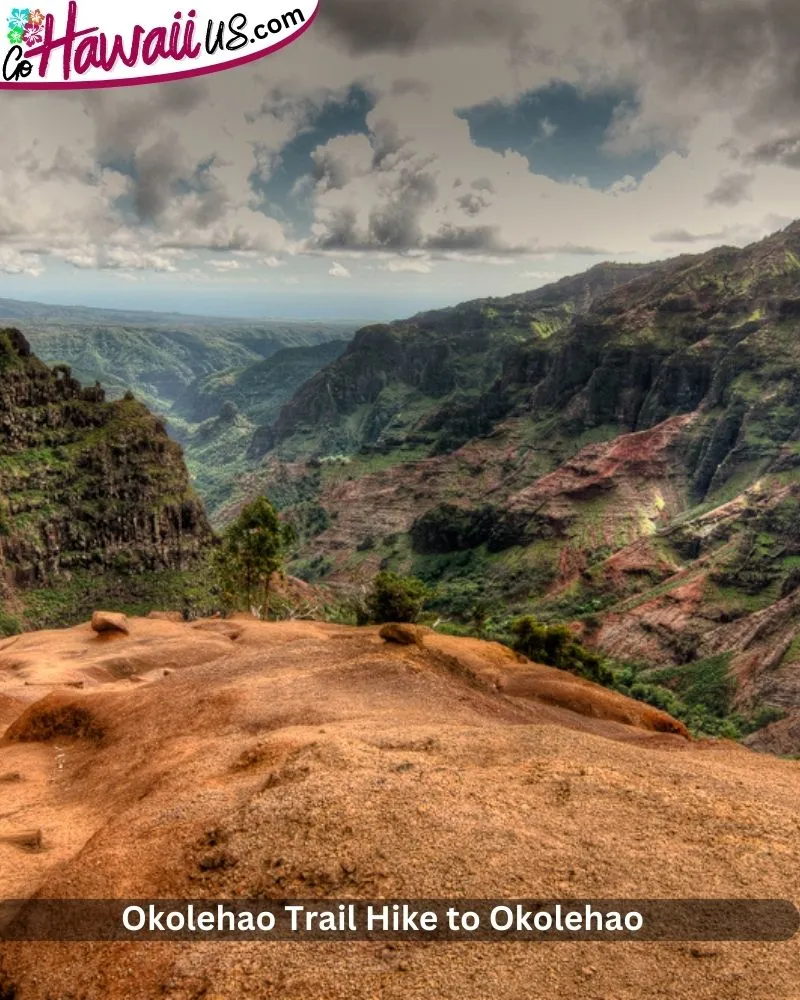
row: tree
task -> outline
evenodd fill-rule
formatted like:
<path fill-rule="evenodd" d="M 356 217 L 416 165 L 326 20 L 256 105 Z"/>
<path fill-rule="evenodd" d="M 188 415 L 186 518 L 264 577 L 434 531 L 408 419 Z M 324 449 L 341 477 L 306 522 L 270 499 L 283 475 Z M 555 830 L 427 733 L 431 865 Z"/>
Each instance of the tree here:
<path fill-rule="evenodd" d="M 260 604 L 261 615 L 265 618 L 269 617 L 271 579 L 274 573 L 282 570 L 285 548 L 293 541 L 294 533 L 292 527 L 282 523 L 275 508 L 266 497 L 262 496 L 243 507 L 237 518 L 224 533 L 221 544 L 215 556 L 217 574 L 225 603 L 231 607 L 240 606 L 243 600 L 248 610 L 254 606 L 254 593 Z"/>
<path fill-rule="evenodd" d="M 412 622 L 416 621 L 428 596 L 428 591 L 423 582 L 413 577 L 404 577 L 392 572 L 384 571 L 376 575 L 366 599 L 366 604 L 371 620 L 376 623 L 399 622 Z"/>

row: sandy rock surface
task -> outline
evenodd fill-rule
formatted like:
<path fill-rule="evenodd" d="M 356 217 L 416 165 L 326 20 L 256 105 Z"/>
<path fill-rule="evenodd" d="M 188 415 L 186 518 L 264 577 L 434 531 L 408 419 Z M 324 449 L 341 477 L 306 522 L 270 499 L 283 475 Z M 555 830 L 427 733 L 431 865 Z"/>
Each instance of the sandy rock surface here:
<path fill-rule="evenodd" d="M 776 897 L 797 899 L 800 864 L 800 763 L 762 755 L 726 742 L 689 742 L 657 713 L 558 671 L 521 661 L 502 646 L 422 632 L 420 643 L 404 645 L 382 639 L 377 628 L 357 629 L 312 622 L 261 623 L 244 619 L 213 624 L 129 619 L 130 634 L 108 644 L 89 627 L 14 637 L 0 648 L 0 896 L 197 898 L 384 897 Z M 0 996 L 17 1000 L 193 998 L 383 998 L 640 1000 L 644 997 L 798 1000 L 800 951 L 796 940 L 778 944 L 462 944 L 160 944 L 0 945 Z M 41 830 L 39 846 L 18 840 Z"/>

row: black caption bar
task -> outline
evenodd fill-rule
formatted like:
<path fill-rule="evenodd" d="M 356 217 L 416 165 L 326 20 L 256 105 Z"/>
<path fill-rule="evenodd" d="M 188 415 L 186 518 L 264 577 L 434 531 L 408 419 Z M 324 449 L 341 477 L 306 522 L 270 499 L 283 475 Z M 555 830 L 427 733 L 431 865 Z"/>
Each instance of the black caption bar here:
<path fill-rule="evenodd" d="M 451 941 L 783 941 L 792 938 L 800 928 L 800 914 L 791 901 L 739 899 L 647 900 L 413 899 L 239 900 L 0 900 L 0 941 L 279 941 L 420 940 Z"/>

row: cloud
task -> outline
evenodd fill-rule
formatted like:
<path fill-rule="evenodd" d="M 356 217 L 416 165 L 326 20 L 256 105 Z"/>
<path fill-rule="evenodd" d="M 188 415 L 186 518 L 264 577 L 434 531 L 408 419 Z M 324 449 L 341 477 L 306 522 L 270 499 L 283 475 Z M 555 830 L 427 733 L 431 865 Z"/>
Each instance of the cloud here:
<path fill-rule="evenodd" d="M 54 255 L 78 269 L 142 271 L 147 270 L 168 273 L 177 271 L 177 262 L 182 255 L 148 251 L 143 251 L 134 247 L 110 246 L 103 248 L 90 245 L 55 251 Z"/>
<path fill-rule="evenodd" d="M 285 226 L 272 215 L 253 182 L 320 104 L 319 91 L 286 91 L 279 100 L 267 101 L 267 86 L 255 75 L 228 74 L 211 81 L 196 81 L 105 93 L 45 94 L 13 94 L 0 107 L 0 129 L 14 140 L 0 148 L 0 247 L 11 253 L 39 255 L 43 267 L 50 256 L 81 269 L 140 269 L 173 272 L 184 254 L 198 250 L 241 251 L 272 255 L 287 249 Z"/>
<path fill-rule="evenodd" d="M 482 211 L 490 205 L 490 199 L 484 194 L 477 191 L 471 191 L 457 198 L 456 201 L 459 206 L 468 216 L 473 217 L 478 215 Z"/>
<path fill-rule="evenodd" d="M 339 261 L 334 261 L 328 272 L 329 275 L 336 278 L 342 278 L 347 279 L 352 277 L 351 272 L 343 265 Z"/>
<path fill-rule="evenodd" d="M 552 272 L 538 271 L 525 271 L 520 273 L 520 277 L 533 280 L 540 284 L 552 282 L 555 277 Z"/>
<path fill-rule="evenodd" d="M 367 53 L 409 53 L 439 46 L 449 47 L 464 42 L 492 43 L 498 41 L 512 45 L 536 25 L 536 17 L 529 4 L 521 0 L 458 0 L 405 0 L 401 3 L 390 0 L 337 0 L 321 6 L 320 21 L 334 40 L 342 44 L 349 52 L 359 55 Z"/>
<path fill-rule="evenodd" d="M 520 258 L 652 256 L 666 244 L 677 251 L 757 238 L 798 213 L 800 54 L 794 51 L 800 7 L 783 0 L 558 0 L 437 0 L 331 0 L 321 6 L 319 29 L 261 63 L 194 81 L 109 92 L 7 94 L 0 106 L 0 127 L 10 139 L 0 149 L 0 269 L 41 270 L 51 257 L 81 269 L 187 274 L 185 261 L 211 252 L 271 268 L 303 254 L 328 254 L 341 269 L 353 254 L 368 256 L 380 270 L 421 274 L 438 261 L 520 265 Z M 602 147 L 612 157 L 658 148 L 662 159 L 645 177 L 624 176 L 600 192 L 577 180 L 560 182 L 533 172 L 526 156 L 475 146 L 463 109 L 496 100 L 507 104 L 555 80 L 569 82 L 584 92 L 615 89 L 636 97 L 618 106 Z M 326 110 L 344 100 L 356 84 L 371 105 L 364 135 L 348 124 L 331 138 Z M 316 141 L 309 161 L 280 189 L 293 194 L 272 205 L 268 183 L 275 170 L 292 170 Z M 533 130 L 539 138 L 552 134 L 554 123 L 545 116 Z M 205 264 L 194 277 L 208 280 Z M 621 160 L 620 175 L 634 169 Z"/>
<path fill-rule="evenodd" d="M 787 136 L 782 136 L 759 143 L 748 153 L 746 160 L 751 164 L 778 164 L 792 168 L 800 168 L 800 135 L 795 134 Z"/>
<path fill-rule="evenodd" d="M 539 122 L 542 135 L 547 139 L 552 138 L 558 130 L 558 125 L 552 122 L 549 118 L 545 117 Z"/>
<path fill-rule="evenodd" d="M 721 233 L 694 234 L 684 228 L 675 228 L 654 233 L 651 237 L 652 242 L 670 244 L 690 244 L 703 243 L 713 240 L 721 239 L 723 234 Z"/>
<path fill-rule="evenodd" d="M 500 152 L 476 146 L 458 109 L 411 92 L 381 96 L 367 116 L 368 135 L 338 137 L 320 145 L 312 155 L 318 168 L 310 197 L 314 215 L 310 238 L 302 245 L 307 252 L 327 252 L 461 254 L 467 259 L 531 256 L 652 257 L 658 244 L 669 243 L 676 251 L 713 245 L 715 239 L 733 242 L 756 239 L 770 231 L 770 216 L 792 213 L 796 186 L 789 170 L 778 164 L 744 170 L 742 157 L 731 139 L 736 133 L 732 116 L 723 113 L 702 115 L 683 136 L 680 149 L 665 154 L 655 168 L 639 180 L 627 174 L 601 192 L 576 178 L 563 183 L 533 172 L 526 158 L 513 151 Z M 681 212 L 676 226 L 676 205 Z"/>
<path fill-rule="evenodd" d="M 433 269 L 433 265 L 429 258 L 417 257 L 400 257 L 389 260 L 386 264 L 382 265 L 383 270 L 393 273 L 404 273 L 427 274 L 431 273 Z"/>
<path fill-rule="evenodd" d="M 24 275 L 38 277 L 43 271 L 40 259 L 37 255 L 20 253 L 6 248 L 0 248 L 0 272 L 13 275 Z"/>
<path fill-rule="evenodd" d="M 796 44 L 800 33 L 800 6 L 788 0 L 727 0 L 720 2 L 696 0 L 612 0 L 621 15 L 626 34 L 641 59 L 639 74 L 652 98 L 659 94 L 664 106 L 670 94 L 673 107 L 686 106 L 691 114 L 733 107 L 740 128 L 753 136 L 776 125 L 789 125 L 795 123 L 800 92 L 800 50 Z"/>
<path fill-rule="evenodd" d="M 731 173 L 722 176 L 716 186 L 707 196 L 706 200 L 711 205 L 720 205 L 731 208 L 735 207 L 745 200 L 750 198 L 750 191 L 753 181 L 753 174 Z"/>
<path fill-rule="evenodd" d="M 681 246 L 703 244 L 707 246 L 724 244 L 742 246 L 749 242 L 753 242 L 763 235 L 761 228 L 757 229 L 746 226 L 732 225 L 715 232 L 701 233 L 693 233 L 684 228 L 668 229 L 654 234 L 650 237 L 653 242 Z M 770 231 L 774 231 L 781 227 L 777 225 L 763 227 Z"/>
<path fill-rule="evenodd" d="M 239 261 L 232 259 L 223 260 L 213 259 L 208 262 L 212 268 L 219 272 L 229 272 L 241 269 Z"/>

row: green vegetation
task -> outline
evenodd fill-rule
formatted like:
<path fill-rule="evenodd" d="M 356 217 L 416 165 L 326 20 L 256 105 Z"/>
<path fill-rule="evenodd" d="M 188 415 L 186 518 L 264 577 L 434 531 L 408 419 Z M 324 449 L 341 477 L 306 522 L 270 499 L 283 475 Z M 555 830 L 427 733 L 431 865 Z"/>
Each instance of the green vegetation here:
<path fill-rule="evenodd" d="M 167 420 L 170 434 L 184 446 L 192 479 L 212 518 L 234 496 L 236 480 L 253 466 L 247 455 L 258 426 L 269 424 L 302 383 L 341 354 L 353 329 L 351 324 L 231 320 L 149 313 L 48 306 L 0 300 L 0 315 L 13 316 L 15 324 L 24 321 L 26 332 L 37 355 L 85 384 L 101 384 L 110 399 L 122 399 L 127 392 Z M 0 351 L 0 368 L 17 365 L 13 355 Z M 236 405 L 238 413 L 233 419 L 228 404 Z"/>
<path fill-rule="evenodd" d="M 427 595 L 427 590 L 421 581 L 413 577 L 404 577 L 392 572 L 384 571 L 376 576 L 366 597 L 365 605 L 369 621 L 376 623 L 397 622 L 404 623 L 417 621 L 422 611 Z"/>
<path fill-rule="evenodd" d="M 493 387 L 509 371 L 536 369 L 537 363 L 529 359 L 528 352 L 549 354 L 577 309 L 589 298 L 651 271 L 648 265 L 604 265 L 529 293 L 463 303 L 453 308 L 423 313 L 404 321 L 367 327 L 358 332 L 348 351 L 300 388 L 255 451 L 259 456 L 268 452 L 286 459 L 310 458 L 340 452 L 354 456 L 366 450 L 382 453 L 422 446 L 428 454 L 447 454 L 476 436 L 488 434 L 497 421 L 508 414 L 514 399 Z"/>
<path fill-rule="evenodd" d="M 16 634 L 22 628 L 29 630 L 66 627 L 88 620 L 97 608 L 109 607 L 127 614 L 145 616 L 152 611 L 165 609 L 182 611 L 188 619 L 210 616 L 220 610 L 221 604 L 212 567 L 212 553 L 208 552 L 187 570 L 164 570 L 127 573 L 77 571 L 68 579 L 55 578 L 46 586 L 18 592 L 16 602 L 18 607 L 4 614 L 1 629 L 4 635 Z"/>
<path fill-rule="evenodd" d="M 613 672 L 604 664 L 602 656 L 589 650 L 576 640 L 571 631 L 564 625 L 547 626 L 528 615 L 514 621 L 511 626 L 511 631 L 514 637 L 513 648 L 531 660 L 575 673 L 595 682 L 610 686 L 614 679 Z"/>
<path fill-rule="evenodd" d="M 614 670 L 616 690 L 667 712 L 684 723 L 694 735 L 739 740 L 782 718 L 783 711 L 773 706 L 763 705 L 748 716 L 732 710 L 735 682 L 729 672 L 730 654 L 724 654 L 677 667 L 657 669 L 635 664 L 626 664 Z"/>
<path fill-rule="evenodd" d="M 797 272 L 800 226 L 759 243 L 637 268 L 606 265 L 531 293 L 473 302 L 359 330 L 346 351 L 340 333 L 324 329 L 266 330 L 267 324 L 190 324 L 119 317 L 115 334 L 104 340 L 100 320 L 81 342 L 100 354 L 113 344 L 115 393 L 128 387 L 167 414 L 171 432 L 185 447 L 190 474 L 221 524 L 247 499 L 266 492 L 297 536 L 287 556 L 291 573 L 338 593 L 381 570 L 381 609 L 362 607 L 362 616 L 419 617 L 448 630 L 500 639 L 546 662 L 590 676 L 674 713 L 698 732 L 742 734 L 775 712 L 768 706 L 743 718 L 735 682 L 742 629 L 726 627 L 764 609 L 753 643 L 777 673 L 798 655 L 789 633 L 799 616 L 793 596 L 800 586 L 800 416 Z M 152 570 L 152 550 L 111 566 L 91 533 L 145 511 L 156 519 L 151 536 L 171 530 L 190 495 L 169 470 L 176 458 L 132 399 L 98 416 L 98 401 L 76 392 L 72 373 L 101 365 L 64 334 L 62 315 L 58 379 L 71 420 L 86 431 L 79 444 L 51 425 L 46 434 L 22 432 L 22 446 L 0 456 L 0 538 L 23 572 L 44 580 L 52 567 L 41 552 L 44 525 L 70 525 L 77 509 L 80 539 L 70 538 L 60 565 L 70 571 Z M 617 663 L 573 638 L 579 620 L 587 640 L 614 651 L 614 643 L 654 659 L 648 666 Z M 11 340 L 0 343 L 0 358 L 9 384 L 25 366 Z M 721 655 L 704 659 L 704 634 L 719 628 Z M 106 471 L 122 468 L 121 481 L 99 490 Z M 76 485 L 69 494 L 51 488 L 67 472 Z M 392 516 L 376 518 L 376 498 Z M 160 459 L 145 444 L 156 434 Z M 28 421 L 40 429 L 42 410 Z"/>
<path fill-rule="evenodd" d="M 270 587 L 273 575 L 283 568 L 285 549 L 296 537 L 290 525 L 282 523 L 275 508 L 266 497 L 261 496 L 244 507 L 234 522 L 228 527 L 216 552 L 214 562 L 223 602 L 227 609 L 243 608 L 248 611 L 256 605 L 262 617 L 268 619 L 270 612 Z"/>
<path fill-rule="evenodd" d="M 0 636 L 5 637 L 20 634 L 24 629 L 23 624 L 18 617 L 10 613 L 4 609 L 0 608 Z"/>
<path fill-rule="evenodd" d="M 0 389 L 0 408 L 4 415 L 4 433 L 0 448 L 0 535 L 7 593 L 17 595 L 14 609 L 0 626 L 6 633 L 20 624 L 65 623 L 47 607 L 48 594 L 54 604 L 63 599 L 65 616 L 77 605 L 71 593 L 72 581 L 86 577 L 100 585 L 128 574 L 136 578 L 131 591 L 152 574 L 183 571 L 195 560 L 211 534 L 200 502 L 190 488 L 179 447 L 167 437 L 163 423 L 132 398 L 107 403 L 102 389 L 81 387 L 64 364 L 51 371 L 32 354 L 24 336 L 11 328 L 0 335 L 0 357 L 8 361 Z"/>

